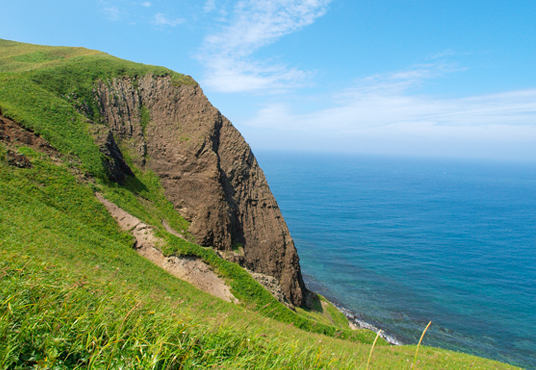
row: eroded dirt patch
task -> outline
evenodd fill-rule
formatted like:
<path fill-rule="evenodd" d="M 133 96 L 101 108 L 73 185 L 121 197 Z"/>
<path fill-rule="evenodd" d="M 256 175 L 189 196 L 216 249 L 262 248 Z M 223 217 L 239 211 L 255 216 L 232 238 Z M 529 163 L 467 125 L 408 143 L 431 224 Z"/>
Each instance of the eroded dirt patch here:
<path fill-rule="evenodd" d="M 181 257 L 172 256 L 167 257 L 157 248 L 165 242 L 155 236 L 153 228 L 136 218 L 106 199 L 100 194 L 96 192 L 96 197 L 107 209 L 116 220 L 122 229 L 131 232 L 136 239 L 136 243 L 134 247 L 139 254 L 170 273 L 175 276 L 190 283 L 197 288 L 229 302 L 238 302 L 222 279 L 213 272 L 208 265 L 198 258 L 193 256 Z"/>
<path fill-rule="evenodd" d="M 60 155 L 47 141 L 40 137 L 32 131 L 23 127 L 18 123 L 0 114 L 0 142 L 4 143 L 7 149 L 6 157 L 8 165 L 25 169 L 33 167 L 32 162 L 23 154 L 18 152 L 18 147 L 21 146 L 29 147 L 37 151 L 48 155 L 53 161 L 57 161 Z"/>
<path fill-rule="evenodd" d="M 7 161 L 10 166 L 14 166 L 20 168 L 33 168 L 32 164 L 27 157 L 22 154 L 19 154 L 11 150 L 8 150 L 7 155 Z"/>
<path fill-rule="evenodd" d="M 24 128 L 14 121 L 4 116 L 0 115 L 0 141 L 10 145 L 22 145 L 33 148 L 38 151 L 46 153 L 50 155 L 57 155 L 57 152 L 47 141 L 40 137 L 30 130 Z"/>

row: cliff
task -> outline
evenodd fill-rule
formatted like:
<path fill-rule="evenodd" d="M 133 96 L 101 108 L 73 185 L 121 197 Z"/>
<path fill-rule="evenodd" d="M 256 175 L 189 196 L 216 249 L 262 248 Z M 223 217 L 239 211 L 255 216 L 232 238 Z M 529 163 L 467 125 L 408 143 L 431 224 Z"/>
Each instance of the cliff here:
<path fill-rule="evenodd" d="M 244 138 L 220 112 L 212 106 L 196 82 L 190 77 L 163 68 L 125 61 L 100 52 L 81 48 L 51 47 L 18 43 L 0 39 L 0 103 L 10 117 L 47 138 L 52 145 L 61 151 L 74 154 L 81 162 L 86 171 L 96 177 L 107 177 L 120 185 L 135 175 L 123 157 L 128 157 L 138 169 L 153 171 L 159 178 L 166 196 L 177 212 L 189 222 L 188 231 L 197 244 L 223 251 L 220 255 L 252 271 L 272 276 L 278 280 L 284 293 L 294 306 L 304 306 L 306 289 L 301 276 L 298 256 L 287 227 L 262 171 Z"/>
<path fill-rule="evenodd" d="M 297 307 L 305 304 L 305 288 L 300 271 L 299 259 L 294 244 L 280 210 L 269 188 L 267 181 L 250 148 L 236 128 L 210 103 L 197 84 L 175 86 L 170 76 L 160 77 L 148 74 L 138 79 L 126 77 L 100 82 L 95 86 L 94 95 L 100 119 L 113 135 L 113 139 L 104 131 L 108 145 L 100 146 L 108 155 L 115 140 L 128 151 L 138 166 L 151 169 L 159 177 L 167 198 L 172 202 L 175 208 L 190 224 L 189 231 L 198 244 L 230 252 L 238 249 L 244 253 L 222 253 L 252 271 L 272 276 L 278 280 L 287 298 Z M 124 178 L 118 172 L 128 176 L 129 172 L 121 165 L 115 165 L 114 178 Z M 116 162 L 121 163 L 120 157 Z"/>

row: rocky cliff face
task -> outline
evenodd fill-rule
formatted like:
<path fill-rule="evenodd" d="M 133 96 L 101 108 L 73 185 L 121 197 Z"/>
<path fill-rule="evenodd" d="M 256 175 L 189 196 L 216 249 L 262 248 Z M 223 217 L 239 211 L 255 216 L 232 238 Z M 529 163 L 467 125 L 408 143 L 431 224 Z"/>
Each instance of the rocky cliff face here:
<path fill-rule="evenodd" d="M 284 293 L 292 304 L 299 306 L 305 305 L 305 287 L 302 279 L 297 252 L 279 208 L 270 190 L 264 175 L 244 138 L 220 112 L 212 106 L 199 87 L 190 85 L 174 86 L 170 78 L 148 75 L 138 80 L 120 79 L 98 85 L 95 94 L 103 121 L 110 129 L 116 141 L 129 148 L 137 165 L 151 169 L 159 176 L 167 197 L 174 205 L 176 210 L 191 223 L 189 230 L 198 244 L 228 251 L 239 247 L 243 248 L 244 257 L 234 254 L 236 260 L 250 270 L 275 277 L 279 281 Z M 111 142 L 112 138 L 107 137 L 105 142 Z"/>

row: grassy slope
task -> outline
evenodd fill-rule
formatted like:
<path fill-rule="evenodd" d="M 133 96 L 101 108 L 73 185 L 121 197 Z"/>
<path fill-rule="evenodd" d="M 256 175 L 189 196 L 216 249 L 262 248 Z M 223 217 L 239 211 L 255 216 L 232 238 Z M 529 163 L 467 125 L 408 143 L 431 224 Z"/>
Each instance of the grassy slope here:
<path fill-rule="evenodd" d="M 91 81 L 125 75 L 133 78 L 148 73 L 171 75 L 176 83 L 194 83 L 188 77 L 160 68 L 126 62 L 105 54 L 84 49 L 43 47 L 0 40 L 0 107 L 4 113 L 40 134 L 63 153 L 64 163 L 58 166 L 27 148 L 18 148 L 34 162 L 33 169 L 18 169 L 7 166 L 4 159 L 0 165 L 0 346 L 0 367 L 53 363 L 67 367 L 80 366 L 109 367 L 130 366 L 165 368 L 169 365 L 206 366 L 230 364 L 235 368 L 305 368 L 354 368 L 364 363 L 370 346 L 373 337 L 370 332 L 341 330 L 344 320 L 328 306 L 327 315 L 302 311 L 296 314 L 284 307 L 237 265 L 219 259 L 213 251 L 174 237 L 163 230 L 161 222 L 164 218 L 176 229 L 183 230 L 188 226 L 164 198 L 156 175 L 136 170 L 136 177 L 123 188 L 106 181 L 100 152 L 87 134 L 86 119 L 72 106 L 91 106 Z M 114 221 L 92 195 L 95 190 L 103 192 L 109 199 L 156 228 L 169 241 L 165 253 L 198 255 L 213 266 L 230 284 L 234 293 L 245 305 L 239 306 L 230 305 L 196 290 L 188 284 L 174 278 L 138 256 L 130 247 L 132 238 L 119 231 Z M 425 348 L 419 353 L 423 368 L 452 367 L 453 361 L 464 367 L 472 363 L 483 368 L 504 368 L 499 364 L 469 356 Z M 386 368 L 406 365 L 413 349 L 409 347 L 379 347 L 373 360 Z M 74 165 L 95 176 L 95 183 L 80 183 L 68 169 Z M 349 339 L 345 341 L 317 335 L 311 331 Z M 74 102 L 69 100 L 74 93 L 80 98 Z"/>
<path fill-rule="evenodd" d="M 197 255 L 210 264 L 223 276 L 228 279 L 234 294 L 242 301 L 272 317 L 310 331 L 332 335 L 336 333 L 343 337 L 365 342 L 373 340 L 371 333 L 365 331 L 353 332 L 335 327 L 327 322 L 296 314 L 277 302 L 274 298 L 243 270 L 237 266 L 221 259 L 212 251 L 184 241 L 164 231 L 161 221 L 165 219 L 175 230 L 185 230 L 188 225 L 173 209 L 172 205 L 164 198 L 157 177 L 149 173 L 136 172 L 137 176 L 129 181 L 124 188 L 107 182 L 100 152 L 87 132 L 86 118 L 75 109 L 82 107 L 94 119 L 98 119 L 92 95 L 93 83 L 98 80 L 107 80 L 120 76 L 127 76 L 134 79 L 148 73 L 159 75 L 171 75 L 175 83 L 194 83 L 189 78 L 163 68 L 143 65 L 121 60 L 102 53 L 88 51 L 84 49 L 42 47 L 7 42 L 7 46 L 1 54 L 3 58 L 0 71 L 5 71 L 0 82 L 0 103 L 4 114 L 22 123 L 50 141 L 52 145 L 67 154 L 73 154 L 80 159 L 82 168 L 97 177 L 100 192 L 118 205 L 159 230 L 160 234 L 168 240 L 168 247 L 163 251 L 168 254 L 182 254 Z"/>

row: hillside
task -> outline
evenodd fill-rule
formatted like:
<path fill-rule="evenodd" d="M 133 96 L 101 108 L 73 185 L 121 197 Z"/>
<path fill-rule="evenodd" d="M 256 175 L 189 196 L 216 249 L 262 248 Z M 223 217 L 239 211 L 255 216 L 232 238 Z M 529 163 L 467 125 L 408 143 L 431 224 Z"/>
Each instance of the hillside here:
<path fill-rule="evenodd" d="M 301 278 L 296 250 L 276 203 L 249 147 L 235 128 L 208 101 L 193 79 L 163 68 L 137 64 L 83 48 L 47 47 L 0 40 L 0 318 L 0 368 L 262 368 L 364 368 L 375 334 L 366 330 L 350 330 L 343 315 L 321 297 L 307 292 Z M 150 245 L 166 259 L 192 259 L 206 265 L 230 288 L 235 304 L 215 297 L 172 275 L 140 255 L 150 232 L 156 240 Z M 496 362 L 424 346 L 419 353 L 419 368 L 513 368 Z M 394 347 L 379 338 L 370 363 L 375 368 L 409 368 L 415 351 L 413 346 Z M 104 205 L 111 204 L 143 226 L 145 239 L 137 239 L 135 227 L 123 226 Z M 273 278 L 287 300 L 275 297 L 258 282 Z M 247 273 L 245 267 L 261 275 Z"/>

